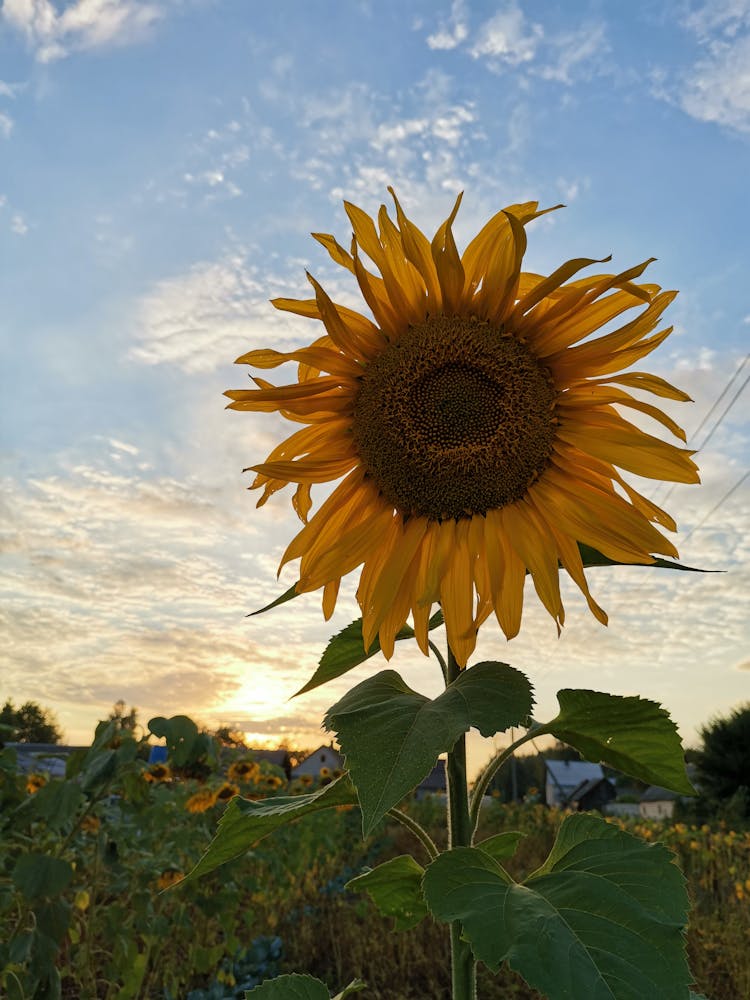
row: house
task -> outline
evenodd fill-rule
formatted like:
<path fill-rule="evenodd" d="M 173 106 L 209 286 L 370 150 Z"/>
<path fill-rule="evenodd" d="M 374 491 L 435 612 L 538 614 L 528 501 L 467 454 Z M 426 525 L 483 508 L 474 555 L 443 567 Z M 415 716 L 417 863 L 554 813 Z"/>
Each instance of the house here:
<path fill-rule="evenodd" d="M 597 810 L 604 813 L 607 806 L 617 795 L 614 784 L 609 778 L 590 779 L 582 782 L 568 797 L 567 804 L 570 808 L 580 811 Z"/>
<path fill-rule="evenodd" d="M 604 774 L 601 765 L 583 761 L 555 760 L 545 760 L 545 798 L 548 806 L 561 808 L 566 806 L 571 795 L 583 782 L 604 779 Z"/>
<path fill-rule="evenodd" d="M 669 819 L 673 817 L 675 803 L 681 797 L 676 793 L 658 786 L 653 785 L 648 787 L 642 796 L 639 805 L 639 815 L 645 819 Z"/>
<path fill-rule="evenodd" d="M 73 753 L 80 750 L 87 751 L 89 747 L 83 747 L 55 744 L 15 742 L 5 742 L 4 747 L 15 751 L 18 771 L 23 774 L 39 772 L 46 773 L 51 777 L 60 778 L 65 776 L 67 757 Z"/>
<path fill-rule="evenodd" d="M 297 778 L 306 775 L 317 778 L 320 774 L 321 770 L 325 769 L 331 774 L 335 771 L 344 769 L 344 757 L 330 745 L 323 745 L 307 756 L 304 760 L 291 770 L 291 776 Z M 256 754 L 256 758 L 260 760 L 260 754 Z"/>
<path fill-rule="evenodd" d="M 259 763 L 266 762 L 271 764 L 281 769 L 285 774 L 287 781 L 291 780 L 293 772 L 289 753 L 286 749 L 267 750 L 260 749 L 251 751 L 254 760 Z"/>
<path fill-rule="evenodd" d="M 415 790 L 415 798 L 420 801 L 429 795 L 445 795 L 447 786 L 446 779 L 446 763 L 444 759 L 439 759 L 432 769 Z"/>

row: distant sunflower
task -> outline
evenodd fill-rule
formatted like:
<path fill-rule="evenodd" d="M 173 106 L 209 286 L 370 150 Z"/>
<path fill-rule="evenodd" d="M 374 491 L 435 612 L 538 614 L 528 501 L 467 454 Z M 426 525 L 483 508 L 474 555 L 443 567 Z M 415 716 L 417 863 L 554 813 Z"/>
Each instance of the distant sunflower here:
<path fill-rule="evenodd" d="M 157 783 L 170 781 L 172 776 L 169 766 L 159 763 L 152 766 L 142 774 L 144 779 L 147 783 Z"/>
<path fill-rule="evenodd" d="M 238 795 L 240 790 L 237 785 L 229 782 L 225 782 L 221 786 L 215 793 L 215 800 L 218 802 L 227 802 L 232 799 L 235 795 Z"/>
<path fill-rule="evenodd" d="M 230 782 L 238 781 L 244 783 L 256 780 L 260 774 L 260 768 L 254 761 L 240 760 L 232 763 L 229 767 L 227 772 L 227 776 Z"/>
<path fill-rule="evenodd" d="M 34 794 L 47 784 L 47 781 L 46 777 L 40 774 L 31 774 L 27 777 L 26 784 L 26 790 L 29 795 Z"/>
<path fill-rule="evenodd" d="M 159 877 L 157 881 L 157 888 L 162 891 L 170 888 L 175 885 L 179 884 L 185 877 L 184 873 L 175 869 L 166 869 Z"/>
<path fill-rule="evenodd" d="M 203 788 L 198 791 L 188 798 L 185 804 L 186 811 L 193 813 L 202 813 L 212 808 L 216 803 L 216 796 L 214 792 L 207 788 Z"/>
<path fill-rule="evenodd" d="M 526 246 L 525 224 L 542 214 L 535 202 L 510 206 L 493 216 L 459 256 L 451 229 L 461 197 L 431 242 L 408 220 L 394 195 L 396 222 L 380 207 L 378 226 L 359 207 L 344 204 L 354 231 L 350 253 L 328 234 L 312 234 L 339 264 L 354 274 L 374 321 L 333 301 L 311 275 L 314 299 L 275 299 L 276 308 L 322 320 L 326 333 L 308 347 L 288 352 L 253 350 L 237 360 L 263 370 L 291 361 L 299 363 L 297 382 L 280 387 L 254 377 L 257 388 L 227 391 L 232 409 L 280 413 L 303 427 L 273 450 L 265 463 L 251 467 L 257 474 L 251 488 L 264 488 L 258 506 L 289 483 L 298 483 L 292 504 L 305 526 L 287 548 L 280 566 L 300 558 L 299 593 L 323 588 L 323 611 L 331 617 L 342 577 L 362 565 L 358 591 L 366 648 L 378 636 L 386 657 L 392 656 L 395 635 L 411 613 L 419 645 L 426 654 L 428 621 L 435 601 L 442 606 L 450 648 L 463 667 L 473 650 L 478 628 L 493 612 L 508 639 L 519 633 L 526 571 L 559 630 L 565 618 L 559 583 L 560 564 L 577 584 L 600 623 L 608 619 L 590 595 L 577 542 L 585 543 L 618 562 L 649 564 L 654 553 L 676 557 L 676 548 L 653 525 L 677 530 L 671 517 L 624 481 L 618 469 L 648 478 L 685 483 L 699 482 L 692 453 L 642 431 L 617 411 L 622 406 L 655 419 L 684 442 L 684 432 L 658 408 L 631 396 L 628 388 L 683 402 L 690 397 L 658 377 L 637 371 L 620 374 L 663 342 L 672 328 L 651 333 L 676 293 L 637 282 L 650 260 L 616 275 L 573 276 L 595 260 L 572 259 L 546 277 L 520 270 Z M 343 479 L 310 520 L 311 485 Z M 615 330 L 611 321 L 635 306 L 643 311 Z M 377 266 L 379 276 L 364 267 L 363 253 Z"/>

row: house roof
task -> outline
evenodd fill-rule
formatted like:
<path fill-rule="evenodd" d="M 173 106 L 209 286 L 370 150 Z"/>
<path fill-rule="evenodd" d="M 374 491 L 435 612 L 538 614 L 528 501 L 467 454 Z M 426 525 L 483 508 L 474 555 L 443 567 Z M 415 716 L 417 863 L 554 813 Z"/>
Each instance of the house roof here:
<path fill-rule="evenodd" d="M 336 766 L 343 767 L 344 759 L 342 754 L 330 745 L 321 745 L 296 765 L 298 767 L 307 761 L 323 753 L 334 756 L 332 757 L 339 762 Z"/>
<path fill-rule="evenodd" d="M 418 787 L 423 791 L 444 791 L 446 788 L 446 781 L 445 760 L 439 759 L 430 772 L 422 781 Z"/>
<path fill-rule="evenodd" d="M 675 801 L 681 796 L 670 790 L 657 786 L 652 785 L 647 788 L 641 797 L 640 802 Z"/>
<path fill-rule="evenodd" d="M 604 777 L 603 769 L 600 764 L 582 761 L 545 760 L 545 766 L 549 777 L 558 788 L 575 788 L 583 782 L 591 780 L 598 780 Z"/>
<path fill-rule="evenodd" d="M 586 795 L 594 790 L 603 783 L 606 783 L 613 795 L 615 790 L 612 782 L 606 778 L 592 778 L 582 782 L 572 791 L 568 797 L 568 802 L 577 802 L 583 799 Z"/>

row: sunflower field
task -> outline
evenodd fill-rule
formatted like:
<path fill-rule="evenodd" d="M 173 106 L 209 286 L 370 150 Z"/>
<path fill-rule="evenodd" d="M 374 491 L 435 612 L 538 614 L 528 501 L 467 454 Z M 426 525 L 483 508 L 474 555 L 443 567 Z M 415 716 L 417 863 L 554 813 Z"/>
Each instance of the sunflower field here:
<path fill-rule="evenodd" d="M 19 773 L 12 749 L 0 752 L 0 996 L 9 1000 L 157 1000 L 222 1000 L 235 997 L 280 973 L 304 967 L 333 987 L 356 970 L 367 985 L 363 996 L 386 1000 L 447 997 L 450 986 L 445 961 L 447 930 L 430 920 L 393 934 L 393 921 L 378 913 L 366 893 L 346 886 L 364 870 L 415 849 L 410 834 L 403 826 L 384 824 L 363 842 L 358 809 L 344 806 L 306 817 L 296 825 L 281 828 L 233 865 L 226 865 L 200 879 L 179 885 L 210 843 L 228 801 L 238 794 L 251 801 L 310 792 L 310 779 L 288 782 L 282 771 L 242 751 L 221 749 L 192 727 L 196 739 L 171 753 L 168 764 L 147 764 L 148 742 L 107 723 L 99 724 L 92 747 L 68 758 L 65 778 Z M 688 879 L 693 908 L 688 942 L 692 967 L 700 987 L 709 998 L 750 996 L 750 834 L 721 824 L 697 826 L 614 820 L 648 842 L 660 840 L 673 850 Z M 535 870 L 549 850 L 563 815 L 540 805 L 504 805 L 495 800 L 482 809 L 482 835 L 518 830 L 519 847 L 513 858 L 514 876 Z M 482 997 L 529 999 L 538 996 L 510 971 L 492 977 L 479 967 Z M 444 802 L 439 798 L 401 804 L 439 841 L 444 835 Z M 159 720 L 163 732 L 176 720 Z"/>

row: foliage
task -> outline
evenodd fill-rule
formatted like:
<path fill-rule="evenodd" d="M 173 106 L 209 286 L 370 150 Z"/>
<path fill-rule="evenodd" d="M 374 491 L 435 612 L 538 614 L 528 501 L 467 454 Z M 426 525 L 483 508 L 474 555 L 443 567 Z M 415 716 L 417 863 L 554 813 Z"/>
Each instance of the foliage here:
<path fill-rule="evenodd" d="M 29 791 L 9 749 L 0 755 L 0 995 L 11 1000 L 52 997 L 151 1000 L 242 997 L 238 986 L 256 977 L 305 968 L 335 996 L 355 968 L 367 983 L 367 1000 L 414 1000 L 448 995 L 447 969 L 434 959 L 448 948 L 445 926 L 425 919 L 394 936 L 390 929 L 403 913 L 402 890 L 431 859 L 405 827 L 391 820 L 364 844 L 359 840 L 360 812 L 347 806 L 305 813 L 300 823 L 280 827 L 237 860 L 193 882 L 177 884 L 197 859 L 228 807 L 215 797 L 231 773 L 243 796 L 231 806 L 233 811 L 246 801 L 273 811 L 275 803 L 315 793 L 300 782 L 282 784 L 279 770 L 240 751 L 227 753 L 203 782 L 168 773 L 155 781 L 145 759 L 145 740 L 120 734 L 109 722 L 98 726 L 93 748 L 69 759 L 66 779 L 48 779 L 35 791 Z M 659 841 L 674 852 L 688 880 L 694 908 L 687 940 L 691 966 L 701 991 L 711 998 L 750 995 L 750 972 L 746 944 L 750 930 L 750 835 L 721 824 L 696 826 L 617 819 L 610 824 L 647 844 Z M 505 804 L 493 798 L 481 810 L 475 846 L 498 860 L 519 884 L 540 868 L 551 851 L 564 814 L 539 805 Z M 507 968 L 495 975 L 479 965 L 481 1000 L 538 1000 L 538 994 Z M 445 849 L 444 803 L 439 796 L 399 805 Z M 187 802 L 200 793 L 207 808 L 189 813 Z"/>
<path fill-rule="evenodd" d="M 0 744 L 3 738 L 10 742 L 58 744 L 62 741 L 62 732 L 53 711 L 29 700 L 17 708 L 9 698 L 0 710 Z"/>
<path fill-rule="evenodd" d="M 738 816 L 750 819 L 750 702 L 737 708 L 727 716 L 714 719 L 700 730 L 703 745 L 696 758 L 699 782 L 702 793 L 714 807 L 727 805 L 731 802 Z"/>

